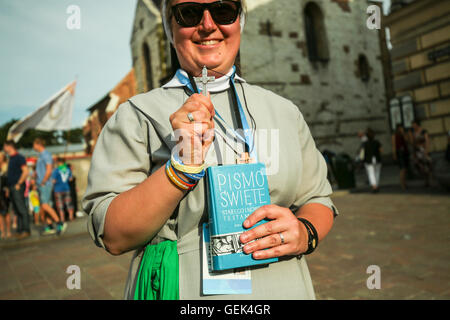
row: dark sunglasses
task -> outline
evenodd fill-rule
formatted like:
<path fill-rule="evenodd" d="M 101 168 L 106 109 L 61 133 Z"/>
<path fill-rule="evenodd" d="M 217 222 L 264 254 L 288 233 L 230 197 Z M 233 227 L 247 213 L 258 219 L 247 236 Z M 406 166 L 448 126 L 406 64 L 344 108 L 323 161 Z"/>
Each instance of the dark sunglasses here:
<path fill-rule="evenodd" d="M 172 11 L 176 21 L 181 27 L 193 27 L 198 25 L 202 20 L 205 10 L 209 11 L 215 23 L 222 25 L 227 25 L 235 22 L 241 11 L 241 3 L 236 1 L 226 0 L 218 1 L 210 3 L 205 3 L 187 2 L 178 4 L 172 7 Z"/>

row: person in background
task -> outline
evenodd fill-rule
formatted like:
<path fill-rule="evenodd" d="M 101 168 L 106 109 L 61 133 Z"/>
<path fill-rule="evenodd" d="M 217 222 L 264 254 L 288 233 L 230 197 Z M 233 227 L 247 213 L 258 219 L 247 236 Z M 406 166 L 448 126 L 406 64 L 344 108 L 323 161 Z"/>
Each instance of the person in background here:
<path fill-rule="evenodd" d="M 72 178 L 72 173 L 62 158 L 57 158 L 56 164 L 56 168 L 52 171 L 52 179 L 54 187 L 54 192 L 56 207 L 59 213 L 60 220 L 65 222 L 65 213 L 64 208 L 65 206 L 69 214 L 69 219 L 71 222 L 74 218 L 74 209 L 72 200 L 70 192 L 70 187 L 69 182 Z"/>
<path fill-rule="evenodd" d="M 402 125 L 398 123 L 396 130 L 393 134 L 391 139 L 392 141 L 392 150 L 393 158 L 398 164 L 400 168 L 400 181 L 402 189 L 405 190 L 407 189 L 406 182 L 406 175 L 409 164 L 409 154 L 407 138 L 406 134 Z"/>
<path fill-rule="evenodd" d="M 33 149 L 40 154 L 36 164 L 36 180 L 38 187 L 41 215 L 47 214 L 56 224 L 56 232 L 52 225 L 52 220 L 46 219 L 47 225 L 43 231 L 43 235 L 50 235 L 56 233 L 60 234 L 66 230 L 67 226 L 58 216 L 56 212 L 52 207 L 52 203 L 51 199 L 53 186 L 51 179 L 52 167 L 53 161 L 52 156 L 45 148 L 45 141 L 39 138 L 36 138 L 33 143 Z"/>
<path fill-rule="evenodd" d="M 72 179 L 69 180 L 70 191 L 71 199 L 72 197 L 72 202 L 74 209 L 75 214 L 74 217 L 75 218 L 77 217 L 78 207 L 77 187 L 76 184 L 76 177 L 73 173 L 72 165 L 69 163 L 67 163 L 68 168 L 71 170 L 72 174 Z"/>
<path fill-rule="evenodd" d="M 28 170 L 28 174 L 26 179 L 25 182 L 25 191 L 24 195 L 27 201 L 26 202 L 27 208 L 30 215 L 33 215 L 33 209 L 30 200 L 29 194 L 32 188 L 32 185 L 31 185 L 34 175 L 33 161 L 30 159 L 26 159 L 27 166 Z"/>
<path fill-rule="evenodd" d="M 28 174 L 28 170 L 25 158 L 17 152 L 15 141 L 9 140 L 4 143 L 4 151 L 9 155 L 9 159 L 7 177 L 9 189 L 9 196 L 13 206 L 13 208 L 17 216 L 17 230 L 16 239 L 24 239 L 30 237 L 31 233 L 28 211 L 24 194 L 25 190 L 25 181 Z"/>
<path fill-rule="evenodd" d="M 9 192 L 7 186 L 7 168 L 8 164 L 6 154 L 0 151 L 0 225 L 1 239 L 7 239 L 11 237 L 11 217 L 9 211 L 10 205 L 9 196 Z"/>
<path fill-rule="evenodd" d="M 372 192 L 375 193 L 379 191 L 379 185 L 381 169 L 381 153 L 382 151 L 380 142 L 377 140 L 375 140 L 375 134 L 373 130 L 369 128 L 367 131 L 367 136 L 368 140 L 363 144 L 364 150 L 364 162 L 369 182 L 372 188 Z"/>
<path fill-rule="evenodd" d="M 40 226 L 40 206 L 38 190 L 37 185 L 35 180 L 31 180 L 31 189 L 29 193 L 30 206 L 34 217 L 34 222 L 36 226 Z"/>
<path fill-rule="evenodd" d="M 411 139 L 413 147 L 413 161 L 415 166 L 418 171 L 425 179 L 425 186 L 428 187 L 430 186 L 432 173 L 432 161 L 429 155 L 430 143 L 429 136 L 427 130 L 422 128 L 419 120 L 415 120 L 412 124 L 412 130 L 410 131 Z"/>
<path fill-rule="evenodd" d="M 368 139 L 366 132 L 362 130 L 359 130 L 357 134 L 359 139 L 360 139 L 360 148 L 359 148 L 360 150 L 364 148 L 363 147 L 364 144 Z"/>
<path fill-rule="evenodd" d="M 364 144 L 368 139 L 365 131 L 361 130 L 359 130 L 357 134 L 357 135 L 359 139 L 360 143 L 357 150 L 355 158 L 356 170 L 359 171 L 364 167 Z"/>

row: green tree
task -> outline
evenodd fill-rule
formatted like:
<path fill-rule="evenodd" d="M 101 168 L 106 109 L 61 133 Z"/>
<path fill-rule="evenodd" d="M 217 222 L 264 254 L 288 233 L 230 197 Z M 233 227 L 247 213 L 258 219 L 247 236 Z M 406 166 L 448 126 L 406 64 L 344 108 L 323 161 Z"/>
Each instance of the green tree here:
<path fill-rule="evenodd" d="M 81 143 L 84 141 L 83 130 L 82 128 L 75 128 L 68 131 L 64 131 L 63 134 L 63 138 L 64 140 L 69 142 L 70 143 Z"/>
<path fill-rule="evenodd" d="M 18 148 L 31 148 L 33 143 L 34 139 L 39 137 L 45 141 L 47 146 L 58 145 L 65 145 L 67 140 L 70 143 L 81 143 L 83 140 L 82 128 L 75 128 L 68 131 L 43 131 L 34 129 L 30 129 L 25 132 L 17 144 Z M 13 119 L 8 122 L 0 126 L 0 145 L 2 146 L 6 140 L 8 131 L 11 126 L 17 121 L 17 119 Z"/>
<path fill-rule="evenodd" d="M 17 119 L 13 119 L 8 122 L 7 122 L 1 126 L 0 127 L 0 146 L 2 147 L 4 142 L 6 141 L 7 135 L 8 132 L 10 127 L 17 121 Z"/>

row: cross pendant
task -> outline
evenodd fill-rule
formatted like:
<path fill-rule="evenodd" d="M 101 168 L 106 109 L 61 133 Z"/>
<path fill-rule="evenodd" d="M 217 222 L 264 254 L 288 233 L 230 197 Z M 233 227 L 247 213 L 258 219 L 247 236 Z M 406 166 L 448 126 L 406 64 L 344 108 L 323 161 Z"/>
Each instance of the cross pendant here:
<path fill-rule="evenodd" d="M 207 83 L 212 82 L 216 79 L 215 78 L 214 76 L 208 77 L 208 71 L 205 65 L 202 70 L 202 77 L 194 77 L 195 80 L 199 81 L 203 84 L 202 93 L 205 96 L 207 96 Z"/>

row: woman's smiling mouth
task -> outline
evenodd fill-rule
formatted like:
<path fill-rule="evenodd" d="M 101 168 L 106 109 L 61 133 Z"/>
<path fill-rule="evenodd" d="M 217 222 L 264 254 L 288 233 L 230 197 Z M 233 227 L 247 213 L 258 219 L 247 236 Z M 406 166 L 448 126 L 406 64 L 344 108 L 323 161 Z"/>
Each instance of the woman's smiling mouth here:
<path fill-rule="evenodd" d="M 204 46 L 212 46 L 217 44 L 222 41 L 219 40 L 204 40 L 200 41 L 197 41 L 193 43 Z"/>

